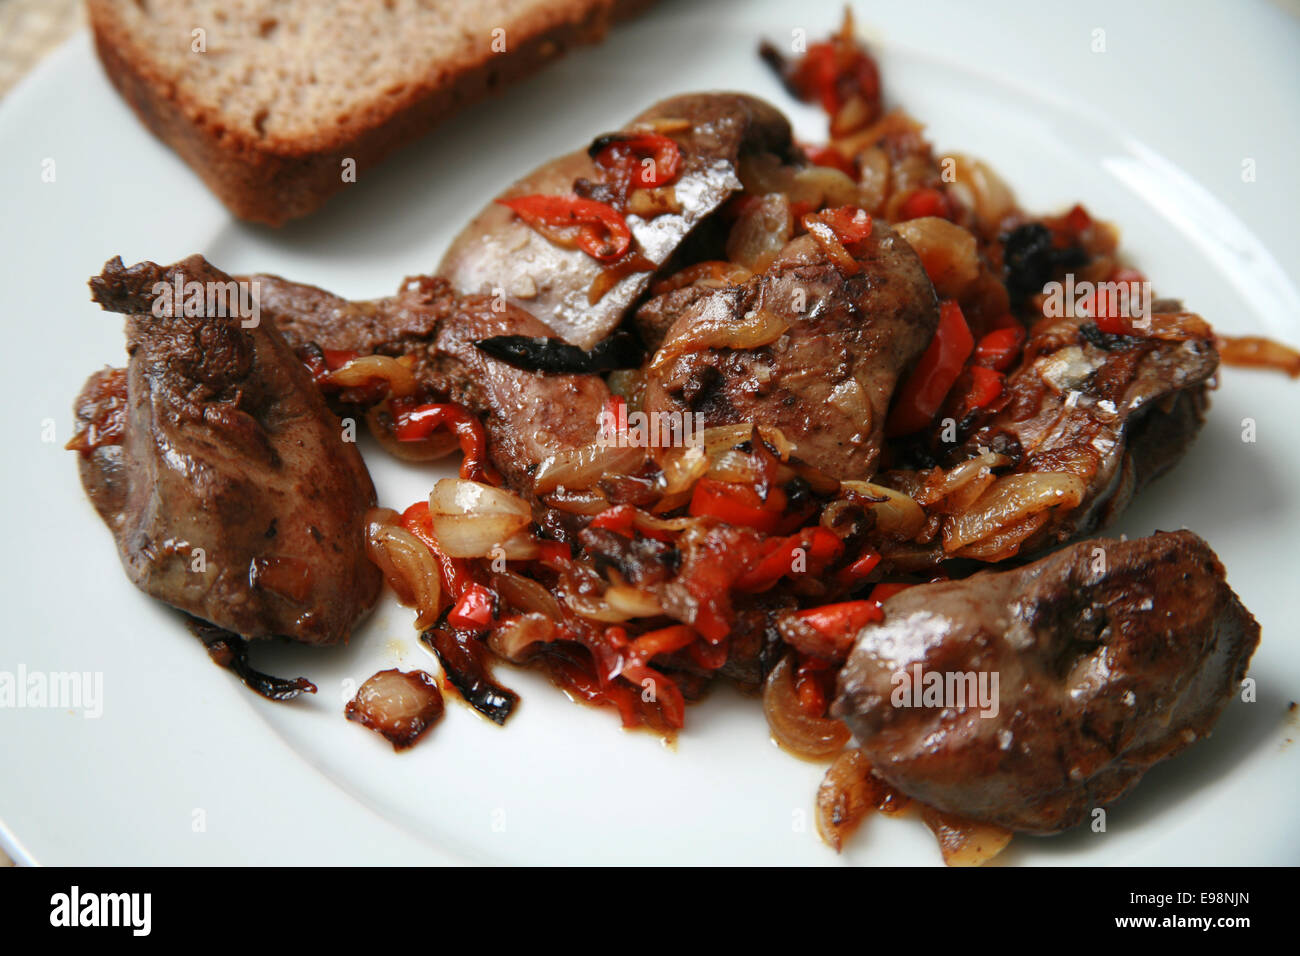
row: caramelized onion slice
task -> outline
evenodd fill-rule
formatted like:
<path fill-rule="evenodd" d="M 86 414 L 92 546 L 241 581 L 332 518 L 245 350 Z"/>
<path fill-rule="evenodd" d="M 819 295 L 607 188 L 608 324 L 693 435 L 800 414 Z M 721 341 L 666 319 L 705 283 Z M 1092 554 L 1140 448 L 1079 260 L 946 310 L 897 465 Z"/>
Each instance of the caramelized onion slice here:
<path fill-rule="evenodd" d="M 372 509 L 366 516 L 366 551 L 371 561 L 379 567 L 403 604 L 414 607 L 419 611 L 416 626 L 422 629 L 432 625 L 437 619 L 441 609 L 441 574 L 434 557 L 419 539 L 395 523 L 396 513 L 388 509 Z"/>
<path fill-rule="evenodd" d="M 925 512 L 917 502 L 902 492 L 866 481 L 846 480 L 841 483 L 841 488 L 858 493 L 872 500 L 870 506 L 876 520 L 876 526 L 884 532 L 908 540 L 915 536 L 927 522 Z"/>
<path fill-rule="evenodd" d="M 710 307 L 700 314 L 687 333 L 668 342 L 656 353 L 650 367 L 652 373 L 661 372 L 683 355 L 718 348 L 741 350 L 752 350 L 768 345 L 780 338 L 790 327 L 790 320 L 766 308 L 754 309 L 747 313 L 738 322 L 720 299 L 715 307 Z"/>
<path fill-rule="evenodd" d="M 855 832 L 869 813 L 877 810 L 888 813 L 895 813 L 910 804 L 910 799 L 873 774 L 871 766 L 865 755 L 857 748 L 841 753 L 827 771 L 819 788 L 816 801 L 818 831 L 825 843 L 837 852 L 841 850 L 844 842 Z"/>
<path fill-rule="evenodd" d="M 1300 377 L 1300 352 L 1283 344 L 1266 338 L 1247 336 L 1236 337 L 1220 336 L 1214 342 L 1224 364 L 1233 366 L 1267 368 L 1281 371 L 1293 378 Z"/>
<path fill-rule="evenodd" d="M 980 268 L 975 236 L 960 226 L 938 217 L 923 217 L 897 224 L 894 229 L 916 252 L 927 274 L 941 298 L 961 298 L 979 276 Z"/>
<path fill-rule="evenodd" d="M 556 636 L 555 619 L 541 613 L 532 612 L 506 618 L 499 622 L 488 634 L 487 641 L 489 648 L 500 657 L 516 663 L 523 662 L 535 645 L 552 642 Z"/>
<path fill-rule="evenodd" d="M 850 732 L 845 724 L 837 719 L 809 716 L 802 708 L 795 688 L 793 655 L 786 655 L 773 669 L 766 681 L 763 694 L 764 709 L 773 738 L 786 751 L 800 757 L 821 759 L 840 752 L 850 739 Z"/>
<path fill-rule="evenodd" d="M 437 460 L 460 448 L 458 435 L 447 429 L 437 429 L 426 438 L 419 441 L 399 441 L 393 433 L 391 426 L 391 413 L 389 404 L 386 400 L 365 411 L 365 419 L 368 429 L 379 444 L 389 453 L 401 460 L 415 462 Z"/>
<path fill-rule="evenodd" d="M 547 494 L 559 488 L 572 489 L 588 489 L 607 475 L 628 474 L 636 472 L 646 460 L 646 451 L 637 447 L 622 447 L 612 442 L 597 442 L 580 448 L 562 451 L 544 460 L 539 466 L 534 478 L 534 492 L 539 495 Z"/>
<path fill-rule="evenodd" d="M 561 615 L 561 609 L 556 599 L 547 588 L 534 579 L 509 571 L 504 571 L 493 574 L 492 587 L 510 607 L 525 613 L 535 612 L 557 621 Z"/>
<path fill-rule="evenodd" d="M 922 819 L 936 836 L 946 865 L 954 867 L 980 866 L 997 856 L 1010 843 L 1012 832 L 997 826 L 971 821 L 924 805 L 921 810 Z"/>
<path fill-rule="evenodd" d="M 436 681 L 421 669 L 405 673 L 397 669 L 388 669 L 375 674 L 363 683 L 345 709 L 347 719 L 355 721 L 385 737 L 397 752 L 410 747 L 444 714 L 444 702 Z"/>
<path fill-rule="evenodd" d="M 453 557 L 484 557 L 490 555 L 494 549 L 505 544 L 532 522 L 531 508 L 523 499 L 506 490 L 466 479 L 446 478 L 437 482 L 430 496 L 430 517 L 434 535 L 447 555 Z"/>
<path fill-rule="evenodd" d="M 413 395 L 417 388 L 417 382 L 407 362 L 390 356 L 378 355 L 369 355 L 352 360 L 328 375 L 327 382 L 343 388 L 365 386 L 377 380 L 383 380 L 388 384 L 391 394 L 400 397 Z"/>
<path fill-rule="evenodd" d="M 943 525 L 943 546 L 946 553 L 951 553 L 998 533 L 1028 517 L 1053 508 L 1072 509 L 1080 504 L 1086 488 L 1083 478 L 1067 473 L 1040 472 L 1008 475 L 998 479 L 966 512 L 952 517 Z"/>

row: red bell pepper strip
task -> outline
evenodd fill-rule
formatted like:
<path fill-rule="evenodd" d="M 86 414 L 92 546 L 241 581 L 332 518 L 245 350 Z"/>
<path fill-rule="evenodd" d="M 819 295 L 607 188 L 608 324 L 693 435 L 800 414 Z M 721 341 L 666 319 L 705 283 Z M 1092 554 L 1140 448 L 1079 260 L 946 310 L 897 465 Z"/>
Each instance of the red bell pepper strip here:
<path fill-rule="evenodd" d="M 537 231 L 551 241 L 564 246 L 579 249 L 601 262 L 615 262 L 631 249 L 632 234 L 623 216 L 610 205 L 576 196 L 529 195 L 495 200 L 500 204 L 506 206 Z"/>
<path fill-rule="evenodd" d="M 439 565 L 445 588 L 452 597 L 457 598 L 465 591 L 476 583 L 465 559 L 453 558 L 445 555 L 433 533 L 428 501 L 421 501 L 413 504 L 401 515 L 400 522 L 403 528 L 420 540 L 430 551 Z"/>
<path fill-rule="evenodd" d="M 992 369 L 977 365 L 973 365 L 968 370 L 971 377 L 971 388 L 964 397 L 964 410 L 973 410 L 986 406 L 1001 394 L 1003 387 L 1003 376 L 998 372 Z"/>
<path fill-rule="evenodd" d="M 624 728 L 634 728 L 643 723 L 639 703 L 639 695 L 625 684 L 604 686 L 582 665 L 575 661 L 553 656 L 544 656 L 542 662 L 554 681 L 565 690 L 591 703 L 599 705 L 607 704 L 618 709 Z"/>
<path fill-rule="evenodd" d="M 853 634 L 868 623 L 881 620 L 883 615 L 877 603 L 871 600 L 857 600 L 811 608 L 796 612 L 795 617 L 812 627 L 824 636 L 833 640 Z"/>
<path fill-rule="evenodd" d="M 1083 206 L 1077 204 L 1065 215 L 1065 223 L 1072 233 L 1077 234 L 1081 233 L 1091 226 L 1093 222 L 1092 218 Z"/>
<path fill-rule="evenodd" d="M 852 585 L 863 580 L 872 572 L 882 559 L 880 553 L 868 547 L 864 554 L 838 572 L 837 577 L 838 582 L 844 585 Z"/>
<path fill-rule="evenodd" d="M 816 212 L 816 218 L 830 226 L 840 241 L 846 245 L 851 245 L 862 241 L 870 235 L 873 227 L 872 218 L 865 210 L 855 206 L 842 206 Z"/>
<path fill-rule="evenodd" d="M 951 219 L 952 215 L 951 206 L 945 194 L 936 189 L 926 187 L 913 190 L 899 205 L 897 217 L 900 221 L 929 217 Z"/>
<path fill-rule="evenodd" d="M 886 435 L 890 437 L 909 434 L 926 427 L 943 404 L 944 399 L 956 381 L 974 347 L 973 338 L 958 304 L 952 300 L 941 302 L 938 329 L 910 375 L 900 389 L 886 423 Z"/>
<path fill-rule="evenodd" d="M 787 500 L 781 488 L 772 488 L 765 503 L 751 487 L 707 478 L 702 478 L 695 484 L 688 512 L 693 516 L 712 517 L 729 524 L 748 527 L 765 534 L 773 533 L 780 527 Z"/>
<path fill-rule="evenodd" d="M 439 427 L 446 426 L 457 436 L 464 456 L 460 470 L 460 478 L 497 484 L 502 480 L 487 458 L 487 444 L 485 432 L 479 419 L 462 406 L 452 403 L 414 405 L 409 400 L 395 399 L 392 403 L 395 420 L 394 434 L 399 441 L 414 442 L 426 439 Z"/>
<path fill-rule="evenodd" d="M 649 527 L 642 528 L 637 525 L 638 518 L 647 517 L 641 510 L 630 504 L 623 504 L 611 508 L 598 515 L 590 522 L 589 527 L 611 530 L 631 539 L 638 532 L 646 537 L 670 543 L 675 537 L 668 530 Z"/>
<path fill-rule="evenodd" d="M 822 146 L 808 145 L 803 145 L 803 151 L 813 165 L 838 169 L 856 180 L 858 176 L 858 171 L 854 162 L 833 146 L 826 145 Z"/>
<path fill-rule="evenodd" d="M 641 634 L 632 640 L 627 651 L 627 662 L 635 666 L 643 666 L 659 655 L 681 650 L 696 640 L 696 632 L 687 625 L 674 625 Z"/>
<path fill-rule="evenodd" d="M 675 180 L 680 173 L 682 156 L 680 147 L 674 140 L 662 135 L 651 133 L 633 133 L 629 134 L 616 134 L 598 139 L 592 147 L 597 165 L 615 172 L 627 182 L 639 187 L 657 187 L 667 185 Z"/>
<path fill-rule="evenodd" d="M 1009 370 L 1017 361 L 1026 338 L 1024 327 L 1018 324 L 1000 327 L 989 332 L 981 338 L 975 348 L 973 361 L 976 365 L 983 366 L 1002 372 Z"/>
<path fill-rule="evenodd" d="M 481 584 L 475 583 L 463 591 L 453 607 L 448 613 L 447 620 L 452 627 L 462 630 L 482 631 L 487 629 L 492 623 L 495 615 L 493 594 Z"/>
<path fill-rule="evenodd" d="M 798 553 L 802 552 L 805 564 L 804 573 L 819 573 L 843 552 L 843 544 L 840 538 L 828 529 L 819 526 L 805 529 L 796 534 L 767 542 L 766 553 L 760 562 L 735 581 L 734 587 L 738 590 L 756 592 L 767 590 L 783 577 L 794 574 L 793 566 Z"/>
<path fill-rule="evenodd" d="M 570 545 L 564 542 L 552 540 L 540 540 L 539 545 L 539 554 L 538 561 L 545 566 L 555 570 L 561 570 L 566 564 L 572 560 L 572 550 Z"/>
<path fill-rule="evenodd" d="M 875 586 L 870 593 L 867 600 L 877 605 L 877 607 L 882 607 L 884 602 L 896 594 L 915 585 L 904 583 L 880 583 Z"/>
<path fill-rule="evenodd" d="M 1086 294 L 1080 304 L 1081 311 L 1092 316 L 1098 329 L 1108 334 L 1123 335 L 1133 334 L 1134 328 L 1130 317 L 1123 316 L 1118 308 L 1112 311 L 1111 306 L 1120 306 L 1114 295 L 1099 300 L 1096 292 Z M 1107 282 L 1125 284 L 1132 288 L 1132 284 L 1144 282 L 1145 278 L 1139 271 L 1126 267 L 1113 270 Z M 1132 309 L 1132 295 L 1128 302 Z"/>
<path fill-rule="evenodd" d="M 797 64 L 789 81 L 802 100 L 819 102 L 825 111 L 833 117 L 853 94 L 861 94 L 870 104 L 878 103 L 880 95 L 880 82 L 878 70 L 873 59 L 863 51 L 855 48 L 841 40 L 812 44 Z"/>

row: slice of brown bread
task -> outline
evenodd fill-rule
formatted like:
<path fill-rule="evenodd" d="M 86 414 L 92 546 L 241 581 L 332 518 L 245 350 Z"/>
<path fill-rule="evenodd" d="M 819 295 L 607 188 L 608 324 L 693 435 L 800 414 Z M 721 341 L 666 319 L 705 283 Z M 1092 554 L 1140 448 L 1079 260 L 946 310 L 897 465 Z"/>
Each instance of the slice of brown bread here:
<path fill-rule="evenodd" d="M 361 175 L 393 150 L 423 134 L 448 115 L 562 54 L 571 45 L 600 41 L 611 22 L 641 11 L 651 0 L 95 0 L 87 4 L 99 56 L 111 81 L 148 127 L 186 161 L 238 218 L 278 225 L 311 212 L 345 185 L 345 160 Z"/>

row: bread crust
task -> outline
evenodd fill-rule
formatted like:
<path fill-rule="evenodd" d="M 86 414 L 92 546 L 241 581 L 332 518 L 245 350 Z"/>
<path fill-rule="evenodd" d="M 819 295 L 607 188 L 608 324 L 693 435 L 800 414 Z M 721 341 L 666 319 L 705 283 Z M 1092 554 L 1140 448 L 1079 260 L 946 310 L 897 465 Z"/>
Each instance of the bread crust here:
<path fill-rule="evenodd" d="M 97 52 L 110 81 L 150 131 L 172 148 L 198 175 L 237 218 L 277 226 L 310 213 L 343 188 L 342 162 L 353 158 L 358 178 L 395 150 L 424 135 L 449 116 L 559 57 L 574 45 L 600 42 L 611 23 L 643 11 L 654 0 L 563 0 L 535 10 L 507 25 L 512 45 L 508 53 L 495 54 L 486 49 L 455 62 L 430 63 L 421 79 L 409 82 L 400 95 L 373 98 L 339 123 L 303 136 L 253 136 L 187 96 L 136 41 L 113 14 L 110 0 L 88 0 L 88 11 Z"/>

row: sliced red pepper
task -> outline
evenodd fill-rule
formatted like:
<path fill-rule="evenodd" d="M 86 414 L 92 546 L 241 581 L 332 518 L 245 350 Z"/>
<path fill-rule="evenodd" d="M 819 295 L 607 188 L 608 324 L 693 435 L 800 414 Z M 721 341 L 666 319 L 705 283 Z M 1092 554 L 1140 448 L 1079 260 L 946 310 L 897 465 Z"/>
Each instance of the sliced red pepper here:
<path fill-rule="evenodd" d="M 880 608 L 873 600 L 857 600 L 811 608 L 797 612 L 796 617 L 830 639 L 842 638 L 846 635 L 854 633 L 868 623 L 881 620 L 883 616 Z"/>
<path fill-rule="evenodd" d="M 974 346 L 973 338 L 958 304 L 951 299 L 941 303 L 938 327 L 930 343 L 906 381 L 900 389 L 886 424 L 886 435 L 890 437 L 909 434 L 925 427 L 942 406 L 945 398 L 960 374 Z"/>
<path fill-rule="evenodd" d="M 475 583 L 463 591 L 453 607 L 448 613 L 447 620 L 451 626 L 460 630 L 484 631 L 493 623 L 495 599 L 491 591 L 480 584 Z"/>
<path fill-rule="evenodd" d="M 793 70 L 789 83 L 802 100 L 819 102 L 824 110 L 832 116 L 838 113 L 852 95 L 861 95 L 874 109 L 878 107 L 880 96 L 880 83 L 878 70 L 873 59 L 863 51 L 842 38 L 810 45 Z"/>
<path fill-rule="evenodd" d="M 915 585 L 904 583 L 880 583 L 875 586 L 870 593 L 867 600 L 874 603 L 879 607 L 892 596 Z"/>
<path fill-rule="evenodd" d="M 1077 235 L 1083 232 L 1092 225 L 1093 221 L 1091 216 L 1082 205 L 1077 204 L 1065 215 L 1065 223 L 1070 230 Z"/>
<path fill-rule="evenodd" d="M 570 545 L 564 542 L 552 540 L 540 540 L 539 545 L 539 562 L 546 566 L 555 570 L 560 570 L 565 565 L 572 560 L 572 550 Z"/>
<path fill-rule="evenodd" d="M 610 205 L 577 196 L 529 195 L 495 200 L 500 204 L 506 206 L 532 227 L 551 241 L 570 248 L 577 248 L 601 262 L 615 262 L 631 249 L 632 234 L 623 216 Z"/>
<path fill-rule="evenodd" d="M 844 206 L 823 210 L 816 214 L 818 219 L 830 226 L 842 243 L 846 245 L 856 244 L 870 236 L 872 229 L 872 218 L 865 210 L 855 206 Z"/>
<path fill-rule="evenodd" d="M 702 478 L 695 484 L 689 509 L 690 515 L 712 517 L 729 524 L 751 528 L 765 534 L 773 533 L 780 527 L 787 499 L 780 487 L 771 489 L 766 503 L 759 497 L 758 493 L 748 486 L 706 478 Z"/>
<path fill-rule="evenodd" d="M 863 580 L 875 569 L 882 559 L 881 554 L 870 547 L 865 552 L 853 562 L 838 572 L 837 578 L 840 583 L 846 585 L 851 585 Z"/>
<path fill-rule="evenodd" d="M 680 173 L 682 157 L 680 146 L 667 136 L 651 133 L 632 133 L 628 134 L 616 134 L 598 139 L 589 151 L 599 166 L 613 171 L 634 187 L 658 187 L 667 185 L 675 180 Z"/>
<path fill-rule="evenodd" d="M 915 189 L 903 200 L 898 209 L 898 217 L 900 221 L 929 217 L 951 219 L 951 206 L 945 194 L 936 189 L 927 187 Z"/>
<path fill-rule="evenodd" d="M 310 343 L 298 349 L 296 354 L 310 372 L 314 383 L 320 388 L 332 391 L 336 389 L 329 381 L 330 374 L 353 360 L 360 357 L 362 353 L 354 351 L 321 349 L 314 344 Z"/>
<path fill-rule="evenodd" d="M 964 398 L 964 405 L 967 410 L 973 410 L 986 406 L 1001 394 L 1003 387 L 1003 376 L 998 372 L 992 369 L 977 365 L 973 365 L 968 370 L 971 377 L 971 386 Z"/>
<path fill-rule="evenodd" d="M 634 666 L 643 666 L 659 655 L 671 653 L 682 649 L 696 640 L 696 632 L 687 625 L 675 625 L 641 634 L 632 640 L 627 652 L 627 661 Z"/>
<path fill-rule="evenodd" d="M 565 691 L 575 695 L 590 703 L 616 707 L 625 728 L 635 728 L 643 722 L 639 705 L 639 695 L 625 684 L 604 686 L 589 672 L 588 668 L 575 661 L 547 654 L 543 659 L 543 664 L 555 682 Z"/>
<path fill-rule="evenodd" d="M 611 530 L 630 538 L 639 532 L 646 537 L 665 542 L 673 540 L 674 535 L 666 530 L 648 527 L 640 528 L 637 524 L 638 520 L 648 516 L 634 505 L 622 504 L 611 508 L 596 516 L 588 527 Z"/>
<path fill-rule="evenodd" d="M 1026 338 L 1026 332 L 1020 324 L 1016 324 L 994 329 L 981 338 L 975 348 L 973 361 L 976 365 L 983 366 L 1002 372 L 1009 370 L 1017 361 Z"/>
<path fill-rule="evenodd" d="M 1131 317 L 1122 315 L 1120 309 L 1111 309 L 1112 305 L 1117 306 L 1121 304 L 1115 296 L 1107 296 L 1103 304 L 1099 304 L 1096 292 L 1087 293 L 1079 305 L 1084 314 L 1091 314 L 1098 329 L 1109 334 L 1122 335 L 1131 335 L 1134 331 Z M 1141 272 L 1127 267 L 1113 270 L 1107 283 L 1122 283 L 1130 285 L 1143 282 L 1145 278 Z M 1132 306 L 1132 296 L 1130 296 L 1130 309 Z"/>
<path fill-rule="evenodd" d="M 446 426 L 457 436 L 463 453 L 460 475 L 463 479 L 499 484 L 502 479 L 487 459 L 487 443 L 485 431 L 479 419 L 462 406 L 454 403 L 415 404 L 408 399 L 393 399 L 392 406 L 395 420 L 394 433 L 398 441 L 413 442 L 427 439 L 437 428 Z"/>
<path fill-rule="evenodd" d="M 734 585 L 737 590 L 756 592 L 767 590 L 783 577 L 796 573 L 792 570 L 797 554 L 802 551 L 805 564 L 804 573 L 819 573 L 843 552 L 843 543 L 837 535 L 825 528 L 818 526 L 804 529 L 797 534 L 767 542 L 765 549 L 766 553 L 760 562 L 739 578 Z"/>
<path fill-rule="evenodd" d="M 805 154 L 813 165 L 838 169 L 856 180 L 858 176 L 858 171 L 854 162 L 833 146 L 827 145 L 822 146 L 808 145 L 802 145 Z"/>
<path fill-rule="evenodd" d="M 467 589 L 476 583 L 465 559 L 453 558 L 444 554 L 433 533 L 428 500 L 413 503 L 401 516 L 400 522 L 403 528 L 420 540 L 430 551 L 438 562 L 446 590 L 452 597 L 457 598 Z"/>

